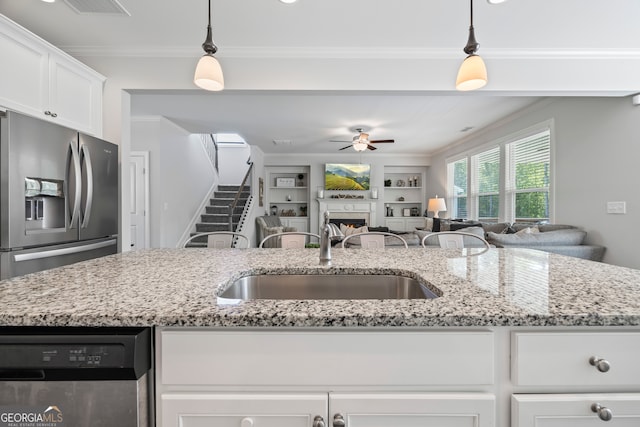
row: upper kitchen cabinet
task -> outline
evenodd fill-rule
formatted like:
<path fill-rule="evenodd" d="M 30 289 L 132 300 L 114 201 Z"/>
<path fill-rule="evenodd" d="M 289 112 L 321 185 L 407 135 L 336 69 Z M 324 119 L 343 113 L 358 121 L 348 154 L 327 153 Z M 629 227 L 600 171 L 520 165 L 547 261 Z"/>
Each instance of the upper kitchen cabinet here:
<path fill-rule="evenodd" d="M 0 68 L 0 106 L 40 118 L 99 137 L 102 133 L 102 96 L 105 77 L 0 14 L 0 50 L 6 60 Z"/>

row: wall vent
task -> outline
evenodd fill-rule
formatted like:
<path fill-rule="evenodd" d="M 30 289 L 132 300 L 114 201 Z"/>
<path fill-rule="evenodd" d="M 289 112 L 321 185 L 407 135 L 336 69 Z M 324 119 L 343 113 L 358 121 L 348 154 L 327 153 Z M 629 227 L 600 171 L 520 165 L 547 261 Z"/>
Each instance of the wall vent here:
<path fill-rule="evenodd" d="M 64 0 L 66 4 L 79 14 L 100 14 L 119 15 L 132 16 L 117 0 Z"/>

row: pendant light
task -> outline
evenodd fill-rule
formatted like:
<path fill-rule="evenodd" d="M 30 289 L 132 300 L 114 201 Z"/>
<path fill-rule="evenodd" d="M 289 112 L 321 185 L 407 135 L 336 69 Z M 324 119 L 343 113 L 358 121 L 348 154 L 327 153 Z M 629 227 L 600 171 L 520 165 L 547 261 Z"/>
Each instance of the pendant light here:
<path fill-rule="evenodd" d="M 470 18 L 469 36 L 467 44 L 463 50 L 468 56 L 463 62 L 458 72 L 456 83 L 456 89 L 462 91 L 474 90 L 485 86 L 487 82 L 487 71 L 484 62 L 480 56 L 476 55 L 479 45 L 475 38 L 473 22 L 473 0 L 470 0 Z"/>
<path fill-rule="evenodd" d="M 212 38 L 211 15 L 211 0 L 209 0 L 209 12 L 206 41 L 201 45 L 205 53 L 200 59 L 197 65 L 194 78 L 194 83 L 200 88 L 211 91 L 219 91 L 224 89 L 224 79 L 221 67 L 217 59 L 213 56 L 217 51 L 217 47 L 213 42 Z"/>

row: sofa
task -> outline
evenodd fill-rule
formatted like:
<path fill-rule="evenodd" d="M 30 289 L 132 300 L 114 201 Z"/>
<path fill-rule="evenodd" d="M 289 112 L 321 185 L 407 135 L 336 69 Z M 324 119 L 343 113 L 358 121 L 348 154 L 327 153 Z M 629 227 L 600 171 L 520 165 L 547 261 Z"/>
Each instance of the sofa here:
<path fill-rule="evenodd" d="M 255 218 L 256 226 L 256 233 L 257 239 L 256 246 L 257 248 L 264 238 L 269 235 L 284 232 L 293 232 L 298 231 L 296 227 L 283 226 L 279 216 L 275 215 L 266 215 L 264 216 L 260 216 Z M 279 238 L 273 238 L 266 241 L 264 247 L 267 248 L 279 247 Z"/>
<path fill-rule="evenodd" d="M 449 231 L 466 231 L 471 227 L 483 227 L 485 238 L 489 244 L 498 248 L 528 248 L 595 261 L 602 261 L 605 250 L 604 246 L 584 244 L 588 232 L 572 225 L 560 224 L 530 223 L 492 223 L 472 221 L 440 220 L 438 227 L 434 224 L 433 231 Z"/>
<path fill-rule="evenodd" d="M 460 231 L 477 235 L 486 239 L 491 246 L 499 248 L 526 248 L 596 261 L 602 261 L 605 250 L 604 246 L 584 244 L 587 232 L 573 225 L 555 224 L 525 224 L 495 223 L 427 218 L 427 227 L 411 232 L 396 232 L 383 228 L 368 227 L 368 231 L 389 231 L 401 235 L 407 242 L 409 246 L 420 246 L 422 240 L 426 235 L 440 231 Z M 468 247 L 483 246 L 476 239 L 469 238 L 464 242 Z M 400 242 L 396 239 L 385 238 L 385 246 L 401 246 Z M 437 239 L 427 239 L 427 246 L 438 246 Z M 359 247 L 357 240 L 350 239 L 348 247 Z M 357 233 L 366 229 L 353 229 L 350 233 Z"/>

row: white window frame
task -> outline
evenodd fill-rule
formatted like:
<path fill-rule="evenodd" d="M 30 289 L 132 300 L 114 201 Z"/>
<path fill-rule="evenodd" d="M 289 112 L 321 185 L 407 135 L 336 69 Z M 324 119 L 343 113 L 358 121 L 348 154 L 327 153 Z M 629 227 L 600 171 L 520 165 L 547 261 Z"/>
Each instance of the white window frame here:
<path fill-rule="evenodd" d="M 554 120 L 550 119 L 509 135 L 458 154 L 449 158 L 445 159 L 447 175 L 447 206 L 455 206 L 452 188 L 452 179 L 450 165 L 463 159 L 467 158 L 467 211 L 468 219 L 478 220 L 479 210 L 479 194 L 472 185 L 477 178 L 475 176 L 474 157 L 496 147 L 500 147 L 500 162 L 501 168 L 499 189 L 500 199 L 499 216 L 498 221 L 513 223 L 515 219 L 515 192 L 508 192 L 507 180 L 511 178 L 507 170 L 510 166 L 506 157 L 506 145 L 548 130 L 550 134 L 550 179 L 548 192 L 549 208 L 549 221 L 553 223 L 555 219 L 555 139 Z"/>

